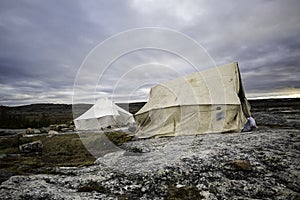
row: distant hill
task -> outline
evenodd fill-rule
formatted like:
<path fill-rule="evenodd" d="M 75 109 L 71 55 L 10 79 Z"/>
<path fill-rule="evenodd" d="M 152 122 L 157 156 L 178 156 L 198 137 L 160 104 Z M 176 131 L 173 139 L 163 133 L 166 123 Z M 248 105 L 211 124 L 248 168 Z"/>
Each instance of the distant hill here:
<path fill-rule="evenodd" d="M 0 128 L 29 128 L 27 127 L 35 128 L 39 128 L 44 126 L 48 126 L 52 124 L 71 123 L 73 120 L 73 114 L 75 118 L 79 116 L 87 110 L 93 105 L 89 104 L 78 104 L 73 106 L 74 114 L 72 111 L 72 105 L 68 104 L 30 104 L 32 105 L 18 106 L 13 107 L 5 106 L 0 106 Z M 299 107 L 300 103 L 300 99 L 275 99 L 253 100 L 249 100 L 251 107 L 251 112 L 257 112 L 261 110 L 265 111 L 271 107 L 273 108 L 288 107 L 292 105 Z M 136 113 L 146 102 L 139 102 L 137 103 L 123 104 L 121 103 L 117 105 L 132 113 Z"/>
<path fill-rule="evenodd" d="M 82 114 L 92 106 L 92 104 L 77 104 L 73 107 L 74 113 L 73 113 L 71 104 L 32 104 L 31 105 L 8 107 L 10 106 L 0 106 L 0 128 L 9 128 L 13 129 L 18 128 L 29 128 L 27 127 L 36 128 L 45 127 L 53 124 L 72 123 L 74 114 L 74 119 Z M 146 102 L 142 102 L 140 103 L 131 103 L 130 105 L 126 104 L 118 104 L 119 106 L 132 113 L 136 113 Z"/>
<path fill-rule="evenodd" d="M 68 122 L 72 120 L 72 106 L 63 104 L 31 104 L 33 105 L 18 106 L 14 107 L 0 106 L 0 128 L 26 128 L 30 127 L 35 128 L 46 126 L 51 125 L 49 124 L 64 123 Z"/>

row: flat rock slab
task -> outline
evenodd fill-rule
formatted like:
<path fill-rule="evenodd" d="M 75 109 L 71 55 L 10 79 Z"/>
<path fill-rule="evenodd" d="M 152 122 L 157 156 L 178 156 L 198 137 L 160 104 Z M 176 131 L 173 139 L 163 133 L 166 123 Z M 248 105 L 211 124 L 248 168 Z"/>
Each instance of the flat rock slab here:
<path fill-rule="evenodd" d="M 57 168 L 57 175 L 44 175 L 14 176 L 0 185 L 0 199 L 45 199 L 134 199 L 155 199 L 174 198 L 186 193 L 187 197 L 195 197 L 205 199 L 294 199 L 300 198 L 300 168 L 299 164 L 300 156 L 300 131 L 289 129 L 270 129 L 268 130 L 260 130 L 249 133 L 211 134 L 195 136 L 153 139 L 133 141 L 125 143 L 118 150 L 97 159 L 94 166 L 78 168 Z"/>

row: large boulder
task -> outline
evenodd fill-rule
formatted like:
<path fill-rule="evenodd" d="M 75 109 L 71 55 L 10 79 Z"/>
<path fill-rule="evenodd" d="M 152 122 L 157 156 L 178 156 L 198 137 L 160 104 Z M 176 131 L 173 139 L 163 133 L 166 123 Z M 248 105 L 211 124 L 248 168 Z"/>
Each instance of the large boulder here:
<path fill-rule="evenodd" d="M 41 141 L 39 140 L 37 141 L 36 141 L 29 143 L 24 144 L 19 146 L 19 149 L 21 153 L 41 153 L 43 148 L 43 145 Z"/>
<path fill-rule="evenodd" d="M 34 134 L 34 129 L 31 128 L 27 128 L 26 130 L 26 134 Z"/>
<path fill-rule="evenodd" d="M 48 136 L 46 137 L 52 137 L 59 134 L 57 131 L 51 130 L 48 132 Z"/>

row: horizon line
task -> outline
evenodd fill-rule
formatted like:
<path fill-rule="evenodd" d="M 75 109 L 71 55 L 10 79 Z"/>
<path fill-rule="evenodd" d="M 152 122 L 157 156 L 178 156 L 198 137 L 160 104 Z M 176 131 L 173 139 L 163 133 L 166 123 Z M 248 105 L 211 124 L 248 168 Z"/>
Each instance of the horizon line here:
<path fill-rule="evenodd" d="M 36 103 L 22 104 L 6 105 L 0 104 L 0 106 L 11 107 L 27 106 L 30 105 L 45 104 L 68 105 L 73 105 L 88 104 L 93 105 L 93 103 L 78 103 L 74 104 L 70 103 L 57 103 L 49 102 L 46 102 L 42 103 Z M 263 97 L 265 96 L 257 97 L 250 97 L 246 99 L 248 100 L 260 100 L 277 99 L 300 99 L 300 96 L 288 96 L 282 95 L 284 96 L 273 96 Z M 143 103 L 148 101 L 146 100 L 144 101 L 142 100 L 138 101 L 124 102 L 115 102 L 116 104 L 129 103 Z"/>

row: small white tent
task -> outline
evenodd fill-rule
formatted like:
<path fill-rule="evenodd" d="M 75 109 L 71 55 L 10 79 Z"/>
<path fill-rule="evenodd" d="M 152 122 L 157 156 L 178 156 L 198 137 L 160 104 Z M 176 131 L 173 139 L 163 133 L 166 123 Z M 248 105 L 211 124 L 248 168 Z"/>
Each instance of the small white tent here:
<path fill-rule="evenodd" d="M 133 125 L 135 122 L 132 114 L 123 109 L 115 104 L 110 100 L 106 99 L 100 99 L 92 107 L 80 116 L 74 120 L 75 125 L 77 130 L 92 130 L 121 127 Z"/>
<path fill-rule="evenodd" d="M 198 72 L 161 84 L 155 86 L 151 88 L 149 100 L 135 115 L 138 128 L 136 136 L 140 138 L 163 136 L 191 135 L 216 132 L 240 132 L 244 126 L 247 119 L 250 115 L 250 106 L 245 96 L 244 90 L 242 84 L 238 64 L 236 62 L 226 65 Z"/>

